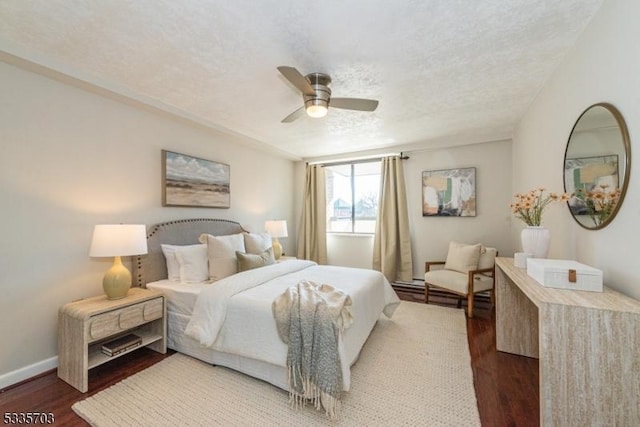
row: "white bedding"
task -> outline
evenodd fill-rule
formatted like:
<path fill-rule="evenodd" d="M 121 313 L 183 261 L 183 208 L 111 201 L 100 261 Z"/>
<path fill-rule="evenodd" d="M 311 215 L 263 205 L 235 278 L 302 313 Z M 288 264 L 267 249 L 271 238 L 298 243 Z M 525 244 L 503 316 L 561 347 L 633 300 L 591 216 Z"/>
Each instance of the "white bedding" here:
<path fill-rule="evenodd" d="M 195 303 L 185 334 L 203 345 L 217 351 L 240 356 L 283 367 L 286 363 L 287 347 L 279 338 L 271 307 L 273 300 L 302 279 L 329 284 L 349 294 L 353 302 L 351 310 L 354 320 L 354 324 L 340 336 L 340 351 L 343 368 L 344 389 L 348 390 L 350 386 L 350 366 L 357 358 L 363 345 L 382 311 L 390 317 L 399 303 L 399 299 L 384 276 L 377 271 L 333 266 L 319 266 L 309 261 L 292 260 L 236 274 L 203 287 L 198 293 L 194 287 L 187 291 L 181 288 L 185 284 L 162 284 L 158 286 L 167 294 L 170 306 L 184 314 L 188 312 L 185 306 L 186 301 L 196 296 Z M 170 301 L 179 294 L 177 301 Z"/>
<path fill-rule="evenodd" d="M 206 288 L 210 284 L 196 283 L 182 283 L 166 279 L 146 284 L 146 288 L 157 290 L 163 293 L 167 298 L 167 311 L 184 315 L 191 316 L 197 298 L 201 291 Z"/>

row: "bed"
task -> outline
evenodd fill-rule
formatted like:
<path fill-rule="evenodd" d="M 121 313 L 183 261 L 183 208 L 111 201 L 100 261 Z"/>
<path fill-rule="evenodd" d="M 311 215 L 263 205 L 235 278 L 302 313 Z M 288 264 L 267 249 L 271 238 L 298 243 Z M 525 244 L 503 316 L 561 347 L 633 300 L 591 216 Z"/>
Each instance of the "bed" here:
<path fill-rule="evenodd" d="M 353 324 L 339 335 L 339 352 L 342 364 L 343 390 L 348 391 L 350 387 L 350 366 L 355 363 L 365 342 L 381 313 L 390 317 L 399 303 L 398 297 L 382 274 L 372 270 L 320 265 L 304 260 L 288 260 L 232 275 L 212 283 L 182 283 L 169 280 L 166 261 L 160 245 L 194 245 L 201 235 L 229 236 L 247 232 L 238 222 L 216 219 L 187 219 L 161 223 L 148 229 L 148 254 L 136 257 L 133 267 L 134 285 L 162 291 L 167 298 L 168 347 L 180 352 L 212 364 L 224 366 L 265 381 L 285 390 L 289 390 L 286 367 L 287 347 L 278 336 L 271 306 L 276 297 L 301 280 L 307 280 L 329 284 L 347 293 L 352 301 Z M 222 317 L 223 322 L 207 337 L 193 335 L 193 323 L 203 322 L 203 317 Z M 225 300 L 222 315 L 218 303 L 203 303 L 205 293 L 221 292 Z M 247 289 L 240 292 L 225 294 L 221 289 L 239 284 Z M 190 335 L 184 333 L 191 321 Z M 202 310 L 208 304 L 209 312 Z"/>

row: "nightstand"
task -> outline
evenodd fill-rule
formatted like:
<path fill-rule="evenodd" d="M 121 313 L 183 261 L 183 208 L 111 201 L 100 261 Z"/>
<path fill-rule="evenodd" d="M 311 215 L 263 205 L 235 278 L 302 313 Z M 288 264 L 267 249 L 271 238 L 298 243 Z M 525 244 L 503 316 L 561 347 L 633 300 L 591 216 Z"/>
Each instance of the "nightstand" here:
<path fill-rule="evenodd" d="M 278 260 L 278 262 L 281 262 L 291 260 L 295 260 L 298 258 L 291 256 L 281 256 Z"/>
<path fill-rule="evenodd" d="M 109 300 L 105 295 L 76 301 L 64 305 L 59 311 L 58 336 L 58 377 L 82 392 L 88 391 L 88 370 L 92 368 L 115 359 L 129 352 L 145 346 L 161 353 L 166 353 L 166 302 L 162 293 L 142 288 L 132 288 L 126 297 L 118 300 Z M 112 356 L 107 356 L 101 352 L 102 344 L 113 339 L 131 333 L 142 337 L 142 345 Z"/>

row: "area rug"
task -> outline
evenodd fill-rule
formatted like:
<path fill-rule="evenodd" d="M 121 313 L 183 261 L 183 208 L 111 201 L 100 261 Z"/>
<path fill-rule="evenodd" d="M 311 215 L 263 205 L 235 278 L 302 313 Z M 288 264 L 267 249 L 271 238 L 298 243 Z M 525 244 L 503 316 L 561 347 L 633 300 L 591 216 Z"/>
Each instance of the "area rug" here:
<path fill-rule="evenodd" d="M 302 426 L 479 426 L 480 422 L 474 388 L 466 330 L 466 319 L 462 310 L 402 301 L 392 319 L 381 316 L 352 369 L 351 391 L 343 394 L 341 411 L 337 420 L 329 420 L 323 412 L 316 411 L 310 404 L 298 411 L 291 408 L 288 401 L 288 393 L 274 386 L 226 368 L 213 366 L 181 354 L 175 354 L 95 395 L 73 405 L 73 410 L 93 426 L 243 426 L 247 425 L 274 426 L 279 425 Z"/>

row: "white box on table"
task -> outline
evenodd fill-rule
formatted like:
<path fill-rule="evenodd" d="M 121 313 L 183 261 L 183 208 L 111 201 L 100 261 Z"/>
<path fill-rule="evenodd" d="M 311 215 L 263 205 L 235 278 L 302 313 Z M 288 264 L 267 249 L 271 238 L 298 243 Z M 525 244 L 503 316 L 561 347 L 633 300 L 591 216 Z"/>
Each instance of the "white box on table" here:
<path fill-rule="evenodd" d="M 527 274 L 533 278 L 543 286 L 555 288 L 588 291 L 599 292 L 603 292 L 603 275 L 602 271 L 593 267 L 571 260 L 561 260 L 549 259 L 529 258 L 527 261 Z"/>

